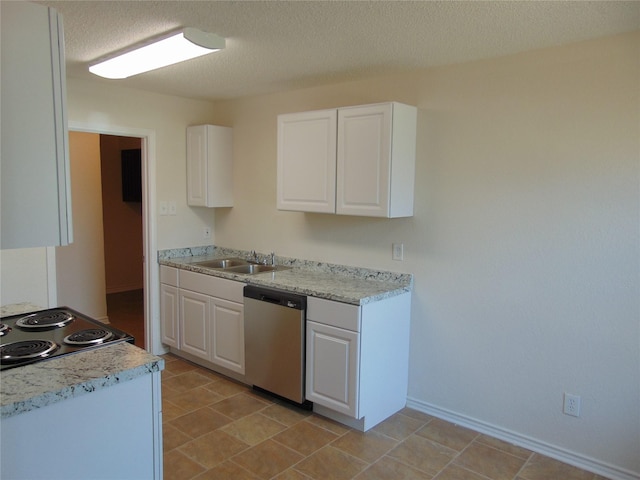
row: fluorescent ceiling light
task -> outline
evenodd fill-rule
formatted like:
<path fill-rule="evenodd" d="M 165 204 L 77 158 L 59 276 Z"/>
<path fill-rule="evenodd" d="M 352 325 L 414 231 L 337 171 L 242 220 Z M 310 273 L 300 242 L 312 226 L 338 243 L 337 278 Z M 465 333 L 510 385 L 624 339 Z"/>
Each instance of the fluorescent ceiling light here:
<path fill-rule="evenodd" d="M 200 31 L 194 28 L 185 28 L 184 30 L 142 47 L 127 52 L 89 67 L 90 72 L 103 77 L 113 79 L 121 79 L 197 57 L 217 51 L 225 47 L 225 39 L 217 35 Z"/>

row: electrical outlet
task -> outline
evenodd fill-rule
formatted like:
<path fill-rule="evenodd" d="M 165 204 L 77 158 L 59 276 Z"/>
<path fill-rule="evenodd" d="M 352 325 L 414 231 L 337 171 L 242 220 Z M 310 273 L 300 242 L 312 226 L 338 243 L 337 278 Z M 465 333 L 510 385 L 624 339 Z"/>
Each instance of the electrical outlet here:
<path fill-rule="evenodd" d="M 567 393 L 564 393 L 564 400 L 563 413 L 567 415 L 578 417 L 580 416 L 581 400 L 580 396 Z"/>
<path fill-rule="evenodd" d="M 205 238 L 207 239 L 211 237 L 211 229 L 209 226 L 205 226 L 204 228 L 203 226 L 203 238 Z"/>
<path fill-rule="evenodd" d="M 398 261 L 402 261 L 403 259 L 403 244 L 401 243 L 393 243 L 392 246 L 392 259 Z"/>

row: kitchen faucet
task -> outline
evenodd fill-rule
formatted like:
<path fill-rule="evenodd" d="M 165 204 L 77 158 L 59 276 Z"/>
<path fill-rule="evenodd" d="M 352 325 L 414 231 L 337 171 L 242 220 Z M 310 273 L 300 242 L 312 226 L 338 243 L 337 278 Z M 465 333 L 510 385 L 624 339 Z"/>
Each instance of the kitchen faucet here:
<path fill-rule="evenodd" d="M 268 259 L 270 259 L 270 263 L 272 267 L 276 265 L 275 258 L 275 254 L 276 253 L 272 252 L 267 257 L 266 254 L 260 262 L 259 255 L 255 250 L 251 250 L 250 255 L 249 261 L 259 264 L 268 265 Z"/>

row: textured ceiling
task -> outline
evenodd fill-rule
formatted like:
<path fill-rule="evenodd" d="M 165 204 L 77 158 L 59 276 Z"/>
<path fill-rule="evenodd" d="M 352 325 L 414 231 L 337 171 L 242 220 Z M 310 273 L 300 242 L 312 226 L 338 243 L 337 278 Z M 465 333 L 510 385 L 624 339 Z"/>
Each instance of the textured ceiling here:
<path fill-rule="evenodd" d="M 640 1 L 593 1 L 241 1 L 39 1 L 57 9 L 64 17 L 68 77 L 92 78 L 97 82 L 117 83 L 123 86 L 181 96 L 217 100 L 306 87 L 433 66 L 499 56 L 640 29 Z M 92 61 L 133 44 L 183 26 L 191 26 L 226 37 L 228 46 L 220 52 L 123 80 L 104 80 L 90 74 L 86 68 Z"/>

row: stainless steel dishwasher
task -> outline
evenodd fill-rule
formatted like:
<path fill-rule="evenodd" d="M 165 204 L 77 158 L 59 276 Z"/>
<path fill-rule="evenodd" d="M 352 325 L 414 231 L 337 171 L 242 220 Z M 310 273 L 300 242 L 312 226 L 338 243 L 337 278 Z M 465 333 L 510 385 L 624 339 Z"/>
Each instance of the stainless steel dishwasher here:
<path fill-rule="evenodd" d="M 245 356 L 246 367 L 245 378 L 256 389 L 266 391 L 305 407 L 309 408 L 312 403 L 305 401 L 305 345 L 306 297 L 277 290 L 248 285 L 244 287 Z"/>

